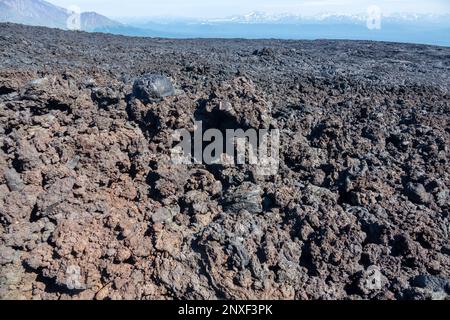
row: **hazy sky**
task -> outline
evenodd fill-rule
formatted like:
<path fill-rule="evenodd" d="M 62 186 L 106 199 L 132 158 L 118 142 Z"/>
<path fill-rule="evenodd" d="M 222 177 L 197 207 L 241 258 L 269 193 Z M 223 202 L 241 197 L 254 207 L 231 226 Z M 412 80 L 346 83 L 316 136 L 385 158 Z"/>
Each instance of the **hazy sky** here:
<path fill-rule="evenodd" d="M 47 0 L 52 3 L 66 8 L 72 5 L 80 7 L 82 11 L 95 11 L 110 17 L 152 17 L 159 16 L 219 18 L 237 14 L 243 14 L 253 11 L 260 11 L 270 13 L 293 13 L 307 15 L 322 13 L 356 13 L 365 12 L 370 5 L 378 5 L 385 14 L 396 12 L 423 13 L 450 13 L 450 0 L 245 0 L 125 0 Z"/>

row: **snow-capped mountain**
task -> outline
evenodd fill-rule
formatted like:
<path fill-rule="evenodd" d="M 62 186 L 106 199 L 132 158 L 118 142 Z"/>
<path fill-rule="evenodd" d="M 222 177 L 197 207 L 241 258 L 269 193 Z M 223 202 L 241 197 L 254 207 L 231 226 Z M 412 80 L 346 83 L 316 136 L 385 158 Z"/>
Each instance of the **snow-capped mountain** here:
<path fill-rule="evenodd" d="M 250 24 L 273 23 L 287 24 L 310 23 L 358 23 L 356 24 L 365 23 L 368 17 L 368 13 L 364 12 L 355 14 L 333 13 L 324 13 L 313 15 L 306 15 L 286 13 L 276 14 L 270 14 L 258 11 L 254 11 L 244 15 L 237 15 L 225 18 L 217 19 L 210 19 L 206 22 L 213 23 L 241 23 Z M 406 13 L 393 13 L 395 14 L 382 15 L 382 18 L 390 22 L 414 23 L 416 22 L 439 23 L 441 24 L 446 22 L 450 24 L 450 15 Z"/>

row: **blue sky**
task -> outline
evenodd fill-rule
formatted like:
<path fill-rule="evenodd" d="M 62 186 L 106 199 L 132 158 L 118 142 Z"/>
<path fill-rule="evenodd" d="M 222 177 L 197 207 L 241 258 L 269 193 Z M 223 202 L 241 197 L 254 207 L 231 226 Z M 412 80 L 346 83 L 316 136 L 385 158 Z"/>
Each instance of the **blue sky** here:
<path fill-rule="evenodd" d="M 367 7 L 374 5 L 379 6 L 384 14 L 399 12 L 416 13 L 443 13 L 450 14 L 450 0 L 323 0 L 204 0 L 86 0 L 47 0 L 52 3 L 66 8 L 72 5 L 80 7 L 82 11 L 95 11 L 110 17 L 185 17 L 208 18 L 219 18 L 237 14 L 243 14 L 254 11 L 260 11 L 270 13 L 291 13 L 307 15 L 312 15 L 322 13 L 341 13 L 348 14 L 366 12 Z"/>

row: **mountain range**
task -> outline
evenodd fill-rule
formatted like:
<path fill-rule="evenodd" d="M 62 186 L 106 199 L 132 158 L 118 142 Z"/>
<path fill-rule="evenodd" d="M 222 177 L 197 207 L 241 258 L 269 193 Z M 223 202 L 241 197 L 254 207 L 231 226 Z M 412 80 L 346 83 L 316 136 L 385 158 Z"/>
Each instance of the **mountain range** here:
<path fill-rule="evenodd" d="M 67 22 L 72 13 L 68 10 L 64 8 L 56 6 L 48 2 L 41 0 L 0 0 L 0 22 L 10 22 L 24 24 L 28 25 L 43 26 L 63 29 L 67 29 Z M 80 29 L 86 31 L 103 31 L 114 30 L 123 26 L 121 23 L 112 20 L 102 15 L 92 12 L 82 12 L 80 15 Z"/>
<path fill-rule="evenodd" d="M 243 15 L 236 15 L 224 18 L 206 20 L 203 22 L 217 23 L 225 23 L 229 22 L 250 24 L 261 23 L 274 23 L 291 24 L 314 23 L 346 22 L 359 23 L 365 23 L 368 17 L 367 13 L 363 12 L 354 14 L 348 14 L 324 13 L 306 16 L 304 15 L 288 13 L 274 14 L 270 14 L 258 11 L 254 11 Z M 421 14 L 405 13 L 395 13 L 391 14 L 386 14 L 382 15 L 382 19 L 387 22 L 418 23 L 445 24 L 450 26 L 450 15 L 446 14 L 431 14 L 425 13 Z"/>
<path fill-rule="evenodd" d="M 323 14 L 312 16 L 305 16 L 290 14 L 281 14 L 273 15 L 262 12 L 252 12 L 245 15 L 239 15 L 217 19 L 188 19 L 184 18 L 136 19 L 119 19 L 119 21 L 143 30 L 150 30 L 157 34 L 164 33 L 164 36 L 180 38 L 248 38 L 255 39 L 268 38 L 291 39 L 297 40 L 302 39 L 312 40 L 317 39 L 343 39 L 400 42 L 450 46 L 450 15 L 420 14 L 399 13 L 382 16 L 379 29 L 369 29 L 367 23 L 368 18 L 366 13 L 354 14 Z"/>

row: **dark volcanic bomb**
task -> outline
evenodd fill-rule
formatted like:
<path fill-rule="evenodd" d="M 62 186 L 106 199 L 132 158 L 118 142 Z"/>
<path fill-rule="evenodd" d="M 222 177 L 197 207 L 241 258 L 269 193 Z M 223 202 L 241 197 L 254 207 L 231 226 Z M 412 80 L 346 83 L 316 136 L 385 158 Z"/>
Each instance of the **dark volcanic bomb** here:
<path fill-rule="evenodd" d="M 146 39 L 0 24 L 0 299 L 429 299 L 448 299 L 450 268 L 449 222 L 450 68 L 450 48 L 418 45 L 356 41 L 194 40 Z M 201 121 L 209 128 L 279 128 L 281 165 L 277 175 L 260 177 L 253 166 L 175 165 L 170 160 L 174 129 L 193 129 L 194 121 Z M 135 80 L 148 73 L 166 75 L 174 88 L 154 99 L 139 99 L 132 94 Z"/>
<path fill-rule="evenodd" d="M 166 77 L 162 75 L 154 74 L 149 73 L 137 78 L 133 85 L 133 95 L 137 98 L 143 100 L 143 102 L 157 102 L 164 98 L 175 94 L 173 86 L 170 80 Z"/>

